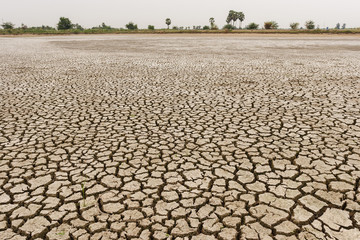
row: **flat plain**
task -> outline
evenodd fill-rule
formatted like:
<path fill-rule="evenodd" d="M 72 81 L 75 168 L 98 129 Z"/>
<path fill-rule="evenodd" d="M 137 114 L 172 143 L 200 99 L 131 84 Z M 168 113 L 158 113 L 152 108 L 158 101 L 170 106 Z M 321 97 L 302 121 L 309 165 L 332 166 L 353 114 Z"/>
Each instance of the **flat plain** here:
<path fill-rule="evenodd" d="M 215 239 L 308 240 L 323 239 L 360 240 L 360 36 L 286 35 L 111 35 L 27 37 L 0 37 L 0 240 L 67 239 L 174 239 L 210 240 Z"/>

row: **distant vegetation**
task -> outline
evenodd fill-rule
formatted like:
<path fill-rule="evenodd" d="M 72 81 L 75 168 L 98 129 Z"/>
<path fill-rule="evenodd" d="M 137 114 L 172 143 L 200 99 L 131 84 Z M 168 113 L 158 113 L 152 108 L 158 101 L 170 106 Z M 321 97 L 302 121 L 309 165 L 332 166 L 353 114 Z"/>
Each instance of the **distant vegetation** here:
<path fill-rule="evenodd" d="M 278 23 L 275 21 L 269 21 L 264 23 L 264 28 L 267 29 L 278 29 Z"/>
<path fill-rule="evenodd" d="M 132 23 L 134 22 L 128 22 L 130 23 L 126 24 L 126 28 L 130 30 L 137 30 L 138 28 L 137 24 Z"/>
<path fill-rule="evenodd" d="M 312 30 L 310 29 L 315 29 L 315 25 L 314 21 L 310 20 L 306 22 L 305 25 L 307 29 Z"/>
<path fill-rule="evenodd" d="M 98 29 L 105 30 L 109 30 L 113 29 L 111 26 L 107 25 L 103 22 L 102 24 L 96 27 L 91 28 L 94 29 Z"/>
<path fill-rule="evenodd" d="M 216 24 L 215 25 L 215 20 L 212 16 L 209 20 L 210 24 L 210 29 L 213 30 L 218 30 L 218 28 Z"/>
<path fill-rule="evenodd" d="M 69 18 L 64 17 L 60 17 L 58 22 L 56 28 L 49 26 L 29 27 L 22 23 L 20 27 L 15 28 L 15 24 L 11 22 L 3 22 L 0 26 L 4 29 L 0 29 L 0 34 L 77 34 L 90 34 L 136 32 L 141 33 L 151 32 L 152 33 L 175 33 L 190 32 L 188 33 L 205 32 L 222 33 L 226 32 L 243 33 L 248 31 L 262 33 L 343 33 L 360 33 L 360 29 L 346 29 L 346 24 L 337 23 L 334 28 L 320 29 L 318 24 L 315 30 L 315 22 L 311 20 L 305 22 L 304 27 L 307 29 L 299 28 L 301 23 L 295 22 L 289 24 L 290 29 L 279 29 L 279 24 L 275 21 L 270 21 L 264 22 L 260 29 L 260 24 L 253 22 L 246 25 L 244 29 L 242 29 L 242 24 L 245 19 L 245 15 L 243 12 L 239 11 L 230 10 L 225 21 L 226 23 L 220 31 L 215 23 L 215 18 L 211 17 L 209 19 L 210 26 L 206 25 L 205 26 L 195 25 L 191 28 L 190 26 L 173 26 L 170 28 L 172 21 L 169 17 L 165 19 L 165 24 L 168 28 L 156 29 L 154 25 L 148 25 L 147 29 L 138 29 L 138 25 L 132 22 L 125 25 L 126 29 L 122 28 L 114 28 L 104 23 L 94 27 L 86 29 L 77 23 L 73 23 Z"/>
<path fill-rule="evenodd" d="M 169 30 L 169 26 L 171 25 L 171 19 L 169 18 L 168 17 L 165 21 L 165 22 L 168 27 Z"/>
<path fill-rule="evenodd" d="M 227 24 L 223 26 L 223 29 L 230 30 L 237 29 L 231 24 Z"/>
<path fill-rule="evenodd" d="M 299 28 L 299 23 L 291 23 L 290 26 L 291 29 L 295 30 Z"/>
<path fill-rule="evenodd" d="M 9 22 L 4 22 L 6 23 L 2 23 L 1 26 L 5 29 L 13 29 L 15 25 L 13 23 Z"/>
<path fill-rule="evenodd" d="M 236 28 L 235 24 L 239 19 L 239 29 L 241 29 L 242 22 L 245 20 L 245 14 L 243 12 L 239 12 L 232 10 L 230 10 L 228 14 L 227 19 L 226 18 L 227 25 L 232 25 L 234 29 Z"/>
<path fill-rule="evenodd" d="M 253 23 L 248 24 L 246 27 L 246 29 L 249 29 L 254 30 L 259 28 L 259 24 L 257 24 L 253 22 Z"/>
<path fill-rule="evenodd" d="M 57 25 L 57 29 L 60 30 L 66 30 L 71 29 L 73 28 L 73 24 L 71 22 L 69 18 L 61 17 L 60 18 L 60 19 Z"/>
<path fill-rule="evenodd" d="M 335 29 L 340 29 L 340 23 L 337 23 L 335 27 Z M 345 29 L 346 28 L 346 24 L 344 23 L 341 27 L 341 29 Z"/>

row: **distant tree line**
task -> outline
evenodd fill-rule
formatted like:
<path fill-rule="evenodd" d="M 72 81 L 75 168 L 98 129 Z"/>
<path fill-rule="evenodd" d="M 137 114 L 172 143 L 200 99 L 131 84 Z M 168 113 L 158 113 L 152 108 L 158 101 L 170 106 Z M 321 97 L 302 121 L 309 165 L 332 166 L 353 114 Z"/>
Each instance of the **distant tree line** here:
<path fill-rule="evenodd" d="M 235 24 L 239 19 L 239 29 L 241 29 L 242 22 L 245 20 L 245 14 L 243 12 L 239 12 L 232 10 L 230 10 L 226 19 L 226 23 L 228 24 L 223 27 L 226 29 L 236 29 Z"/>
<path fill-rule="evenodd" d="M 226 25 L 223 26 L 223 29 L 231 30 L 234 29 L 242 29 L 242 24 L 245 19 L 245 15 L 243 12 L 239 11 L 230 10 L 225 21 L 226 21 Z M 60 17 L 57 27 L 58 30 L 68 30 L 73 29 L 81 31 L 85 29 L 77 23 L 72 23 L 70 19 L 65 17 Z M 179 30 L 217 30 L 218 26 L 215 24 L 215 20 L 212 16 L 209 20 L 210 25 L 200 26 L 187 27 L 183 27 L 173 26 L 172 29 Z M 276 21 L 268 21 L 263 24 L 263 29 L 278 29 L 279 25 Z M 21 24 L 20 29 L 52 30 L 56 30 L 55 28 L 48 26 L 34 27 L 28 28 L 25 24 Z M 103 23 L 100 25 L 90 29 L 108 30 L 117 29 Z M 259 29 L 260 25 L 254 22 L 252 22 L 245 26 L 245 29 L 254 30 Z M 0 26 L 4 29 L 15 29 L 15 24 L 8 22 L 3 22 Z M 306 21 L 304 25 L 306 29 L 315 29 L 315 25 L 314 21 L 310 20 Z M 129 30 L 137 30 L 138 28 L 137 24 L 130 22 L 124 26 Z M 299 29 L 300 24 L 298 22 L 294 22 L 289 25 L 290 29 L 294 30 Z M 343 24 L 337 23 L 334 29 L 345 29 L 347 24 L 343 23 Z M 165 24 L 167 25 L 167 29 L 169 29 L 172 22 L 170 18 L 165 18 Z M 148 30 L 155 30 L 155 25 L 148 25 Z M 238 28 L 236 25 L 237 21 L 239 23 Z M 316 27 L 319 28 L 319 26 Z"/>

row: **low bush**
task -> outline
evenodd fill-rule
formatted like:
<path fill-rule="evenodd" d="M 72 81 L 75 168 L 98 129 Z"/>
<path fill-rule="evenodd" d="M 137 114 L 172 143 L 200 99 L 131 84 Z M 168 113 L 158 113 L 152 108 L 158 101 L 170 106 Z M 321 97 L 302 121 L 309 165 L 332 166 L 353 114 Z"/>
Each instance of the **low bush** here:
<path fill-rule="evenodd" d="M 138 28 L 137 24 L 132 23 L 134 22 L 128 22 L 130 23 L 126 24 L 126 28 L 130 30 L 137 30 Z"/>
<path fill-rule="evenodd" d="M 315 29 L 315 25 L 314 21 L 310 20 L 306 22 L 305 25 L 307 29 L 312 30 L 310 29 Z"/>
<path fill-rule="evenodd" d="M 234 26 L 230 24 L 227 24 L 223 26 L 223 29 L 232 30 L 236 28 Z"/>
<path fill-rule="evenodd" d="M 257 24 L 253 22 L 253 23 L 248 24 L 246 27 L 246 29 L 254 29 L 252 30 L 257 29 L 258 29 L 259 25 L 260 24 Z"/>
<path fill-rule="evenodd" d="M 278 23 L 275 21 L 269 21 L 264 23 L 264 28 L 267 29 L 278 29 Z"/>
<path fill-rule="evenodd" d="M 290 26 L 291 29 L 295 30 L 299 28 L 299 23 L 291 23 Z"/>

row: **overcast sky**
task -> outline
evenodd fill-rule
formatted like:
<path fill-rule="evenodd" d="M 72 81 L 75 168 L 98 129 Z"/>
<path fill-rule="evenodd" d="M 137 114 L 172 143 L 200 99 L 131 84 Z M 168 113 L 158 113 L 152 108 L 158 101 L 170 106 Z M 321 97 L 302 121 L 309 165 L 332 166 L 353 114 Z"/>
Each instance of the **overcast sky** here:
<path fill-rule="evenodd" d="M 338 23 L 346 23 L 348 27 L 360 27 L 360 0 L 297 0 L 223 0 L 219 1 L 211 0 L 100 0 L 0 0 L 0 20 L 13 22 L 18 26 L 22 23 L 31 26 L 51 25 L 55 27 L 60 16 L 68 17 L 73 23 L 77 23 L 87 28 L 99 25 L 103 22 L 117 28 L 123 27 L 130 21 L 137 23 L 140 28 L 146 28 L 150 24 L 158 28 L 166 28 L 165 21 L 167 17 L 171 18 L 173 25 L 178 26 L 209 25 L 209 18 L 214 17 L 217 25 L 221 27 L 225 24 L 225 20 L 229 10 L 243 11 L 245 15 L 244 25 L 254 21 L 262 26 L 264 21 L 274 20 L 279 23 L 280 28 L 288 28 L 290 22 L 298 22 L 303 26 L 306 20 L 314 20 L 316 25 L 322 28 L 327 27 L 333 27 Z"/>

